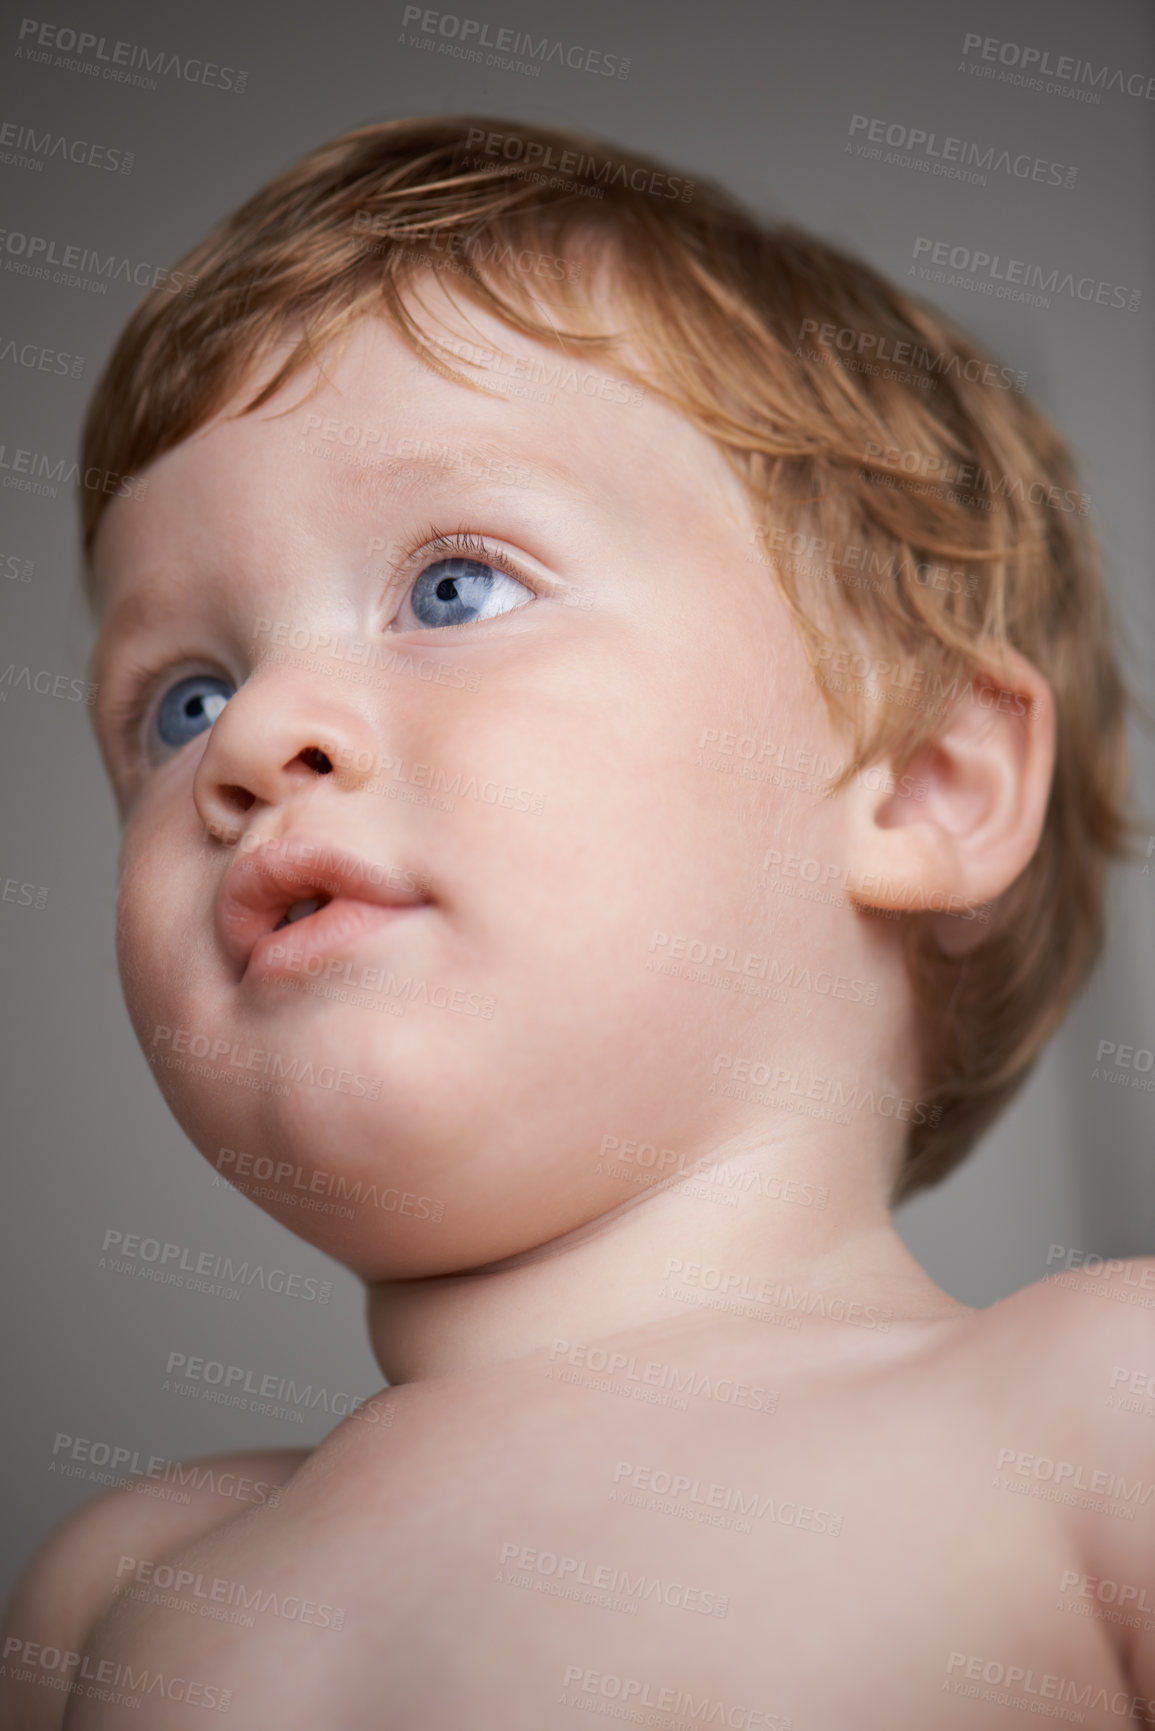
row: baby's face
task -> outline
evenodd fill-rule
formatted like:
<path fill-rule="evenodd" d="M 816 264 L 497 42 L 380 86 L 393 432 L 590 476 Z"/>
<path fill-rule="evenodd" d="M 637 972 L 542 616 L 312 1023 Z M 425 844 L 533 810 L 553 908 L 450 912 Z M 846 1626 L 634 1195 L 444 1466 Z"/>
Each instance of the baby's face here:
<path fill-rule="evenodd" d="M 258 413 L 216 420 L 151 466 L 145 498 L 114 503 L 97 539 L 99 734 L 125 817 L 118 942 L 129 1013 L 171 1108 L 204 1155 L 284 1223 L 372 1279 L 472 1267 L 543 1243 L 616 1207 L 627 1193 L 600 1158 L 604 1138 L 638 1139 L 691 1161 L 759 1112 L 711 1090 L 718 1054 L 776 1062 L 859 1039 L 864 1007 L 825 994 L 738 990 L 748 954 L 853 974 L 850 914 L 760 888 L 767 849 L 839 859 L 839 805 L 773 774 L 776 765 L 841 756 L 800 642 L 764 566 L 752 558 L 751 519 L 741 488 L 712 444 L 671 409 L 472 310 L 470 330 L 437 289 L 424 290 L 450 332 L 516 357 L 480 375 L 495 390 L 472 391 L 422 365 L 381 320 L 363 320 L 313 396 L 301 377 Z M 654 965 L 700 944 L 719 946 L 710 981 L 674 978 Z M 727 734 L 757 741 L 762 780 L 714 768 Z"/>

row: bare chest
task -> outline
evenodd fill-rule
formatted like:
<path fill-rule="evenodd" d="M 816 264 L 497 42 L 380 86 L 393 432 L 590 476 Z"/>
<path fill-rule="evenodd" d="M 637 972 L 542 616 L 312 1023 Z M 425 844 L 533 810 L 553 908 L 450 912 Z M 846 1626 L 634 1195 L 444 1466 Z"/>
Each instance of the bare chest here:
<path fill-rule="evenodd" d="M 998 1417 L 869 1383 L 765 1391 L 770 1399 L 739 1403 L 712 1381 L 664 1403 L 603 1386 L 551 1379 L 474 1398 L 394 1401 L 390 1423 L 347 1423 L 314 1457 L 277 1510 L 264 1509 L 178 1555 L 124 1570 L 119 1606 L 100 1632 L 89 1663 L 120 1666 L 118 1687 L 162 1666 L 198 1688 L 202 1704 L 165 1707 L 174 1725 L 205 1724 L 207 1692 L 247 1723 L 275 1723 L 285 1731 L 338 1721 L 352 1731 L 486 1727 L 508 1731 L 580 1726 L 582 1712 L 663 1726 L 806 1727 L 986 1726 L 1078 1711 L 1084 1725 L 1118 1725 L 1122 1680 L 1109 1636 L 1072 1591 L 1081 1563 L 1061 1510 L 1020 1490 L 1001 1460 Z M 119 1722 L 100 1704 L 75 1702 L 67 1725 L 93 1731 Z"/>

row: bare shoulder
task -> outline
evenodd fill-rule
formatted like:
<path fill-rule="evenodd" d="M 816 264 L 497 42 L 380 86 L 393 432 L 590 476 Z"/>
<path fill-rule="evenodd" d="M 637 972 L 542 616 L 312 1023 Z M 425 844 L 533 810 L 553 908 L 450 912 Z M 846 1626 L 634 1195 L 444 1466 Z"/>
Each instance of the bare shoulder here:
<path fill-rule="evenodd" d="M 1087 1352 L 1094 1363 L 1112 1344 L 1129 1352 L 1155 1349 L 1155 1256 L 1125 1258 L 1075 1257 L 1076 1253 L 1063 1251 L 1046 1277 L 1024 1288 L 981 1314 L 993 1324 L 1015 1334 L 1030 1333 L 1038 1349 L 1046 1352 L 1049 1343 L 1069 1360 L 1071 1353 Z"/>
<path fill-rule="evenodd" d="M 1018 1385 L 1018 1416 L 1001 1454 L 1001 1468 L 1019 1491 L 1052 1502 L 1069 1523 L 1080 1561 L 1063 1575 L 1063 1591 L 1082 1614 L 1103 1624 L 1115 1638 L 1138 1693 L 1155 1697 L 1155 1257 L 1085 1259 L 1075 1267 L 1067 1254 L 1054 1273 L 983 1313 Z"/>
<path fill-rule="evenodd" d="M 93 1500 L 64 1522 L 36 1555 L 13 1596 L 4 1619 L 0 1664 L 0 1722 L 20 1725 L 30 1731 L 52 1731 L 62 1723 L 68 1658 L 79 1659 L 87 1636 L 111 1606 L 124 1558 L 159 1558 L 239 1518 L 253 1508 L 277 1502 L 283 1487 L 308 1457 L 308 1450 L 280 1450 L 213 1457 L 184 1463 L 166 1463 L 163 1479 L 143 1475 Z M 45 1652 L 58 1655 L 48 1674 L 41 1660 Z M 20 1680 L 26 1674 L 47 1686 Z"/>
<path fill-rule="evenodd" d="M 986 1350 L 1012 1370 L 1021 1390 L 1030 1390 L 1034 1412 L 1087 1443 L 1118 1434 L 1121 1448 L 1143 1447 L 1142 1427 L 1131 1426 L 1125 1439 L 1115 1420 L 1129 1399 L 1136 1414 L 1146 1396 L 1149 1413 L 1155 1411 L 1155 1257 L 1087 1259 L 1080 1266 L 1063 1266 L 977 1315 L 977 1334 L 985 1340 Z"/>

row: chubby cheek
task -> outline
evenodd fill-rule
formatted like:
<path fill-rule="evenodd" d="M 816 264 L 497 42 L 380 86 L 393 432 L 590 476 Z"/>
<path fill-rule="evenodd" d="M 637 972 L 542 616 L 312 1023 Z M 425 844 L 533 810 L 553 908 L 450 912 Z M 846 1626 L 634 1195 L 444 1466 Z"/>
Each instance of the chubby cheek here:
<path fill-rule="evenodd" d="M 642 642 L 619 620 L 492 683 L 493 698 L 456 715 L 415 702 L 391 717 L 385 744 L 406 762 L 443 762 L 542 797 L 541 810 L 505 809 L 462 799 L 451 813 L 352 790 L 336 799 L 352 845 L 382 860 L 398 850 L 426 869 L 445 895 L 432 920 L 398 933 L 367 959 L 434 986 L 492 999 L 491 1017 L 408 1001 L 403 1018 L 297 990 L 253 1000 L 235 992 L 215 963 L 209 909 L 216 877 L 189 792 L 176 775 L 147 796 L 125 834 L 118 916 L 118 945 L 125 996 L 138 1038 L 174 1114 L 205 1157 L 287 1227 L 374 1279 L 391 1273 L 431 1274 L 512 1253 L 582 1223 L 622 1199 L 601 1158 L 607 1136 L 681 1147 L 716 1111 L 707 1090 L 712 1055 L 739 1042 L 758 1001 L 663 975 L 655 965 L 674 938 L 768 949 L 757 868 L 768 844 L 798 827 L 795 795 L 711 767 L 704 732 L 795 736 L 804 713 L 763 654 L 734 627 L 707 625 L 663 643 Z M 280 1094 L 215 1081 L 177 1065 L 168 1028 L 205 1031 L 294 1060 L 348 1072 L 362 1080 L 348 1088 L 292 1084 Z"/>
<path fill-rule="evenodd" d="M 121 854 L 116 927 L 118 962 L 125 998 L 136 1033 L 147 1055 L 154 1044 L 157 1025 L 177 1020 L 187 1006 L 188 952 L 195 932 L 195 913 L 190 897 L 187 858 L 165 839 L 161 825 L 137 818 L 125 833 Z"/>
<path fill-rule="evenodd" d="M 206 992 L 206 968 L 211 966 L 211 931 L 207 931 L 205 910 L 211 899 L 212 869 L 203 832 L 187 787 L 175 787 L 176 777 L 144 795 L 128 821 L 121 845 L 116 924 L 116 945 L 123 995 L 139 1044 L 174 1115 L 193 1139 L 198 1103 L 197 1082 L 171 1061 L 183 1051 L 189 1055 L 192 1039 L 216 1021 L 211 995 Z"/>

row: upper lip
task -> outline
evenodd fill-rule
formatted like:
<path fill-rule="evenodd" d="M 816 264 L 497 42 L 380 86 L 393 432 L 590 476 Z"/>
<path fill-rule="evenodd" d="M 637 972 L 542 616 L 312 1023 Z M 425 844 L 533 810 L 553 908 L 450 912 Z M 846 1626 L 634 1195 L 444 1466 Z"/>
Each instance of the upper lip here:
<path fill-rule="evenodd" d="M 328 900 L 349 899 L 381 906 L 413 907 L 427 900 L 419 887 L 408 888 L 390 881 L 394 877 L 413 879 L 413 873 L 394 872 L 319 837 L 302 835 L 289 838 L 271 838 L 234 858 L 221 884 L 216 903 L 216 930 L 222 946 L 244 970 L 258 940 L 276 927 L 293 904 L 322 896 Z"/>

